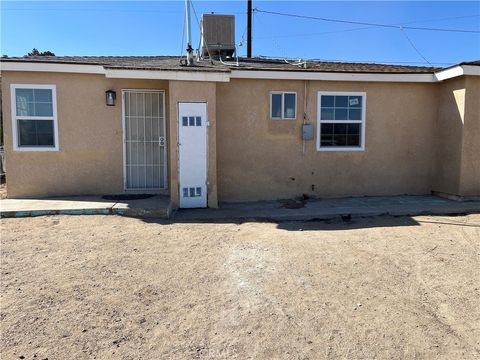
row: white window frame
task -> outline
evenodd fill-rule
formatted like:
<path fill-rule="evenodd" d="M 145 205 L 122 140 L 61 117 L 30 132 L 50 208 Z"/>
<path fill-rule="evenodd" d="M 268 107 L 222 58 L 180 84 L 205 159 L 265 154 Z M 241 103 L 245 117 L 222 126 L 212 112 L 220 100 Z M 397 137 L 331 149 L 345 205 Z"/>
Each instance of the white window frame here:
<path fill-rule="evenodd" d="M 355 92 L 333 91 L 319 91 L 317 97 L 317 151 L 365 151 L 366 119 L 366 104 L 367 92 Z M 321 96 L 362 96 L 362 113 L 361 120 L 321 120 Z M 321 123 L 331 123 L 335 124 L 350 123 L 359 123 L 361 126 L 361 130 L 360 139 L 361 143 L 359 147 L 349 146 L 339 146 L 321 147 Z"/>
<path fill-rule="evenodd" d="M 57 113 L 56 90 L 56 85 L 34 84 L 11 84 L 11 111 L 12 129 L 13 151 L 59 151 L 58 130 Z M 16 99 L 16 89 L 48 89 L 52 90 L 52 116 L 17 116 Z M 54 132 L 54 147 L 48 146 L 19 146 L 18 140 L 17 120 L 53 120 Z"/>
<path fill-rule="evenodd" d="M 297 116 L 297 93 L 292 91 L 274 91 L 270 92 L 270 119 L 273 120 L 296 120 Z M 284 116 L 284 102 L 285 104 L 284 98 L 285 94 L 294 94 L 295 96 L 295 113 L 293 118 L 287 117 Z M 272 103 L 273 97 L 273 95 L 282 95 L 281 100 L 281 117 L 273 117 L 272 109 L 273 101 Z"/>

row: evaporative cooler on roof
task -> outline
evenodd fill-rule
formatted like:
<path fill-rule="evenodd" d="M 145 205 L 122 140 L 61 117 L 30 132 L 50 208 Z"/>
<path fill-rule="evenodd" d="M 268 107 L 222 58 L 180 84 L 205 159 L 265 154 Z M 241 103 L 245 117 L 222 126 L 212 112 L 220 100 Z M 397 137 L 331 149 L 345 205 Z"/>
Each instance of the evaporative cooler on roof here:
<path fill-rule="evenodd" d="M 210 57 L 218 59 L 220 57 L 224 58 L 233 56 L 235 49 L 235 19 L 233 15 L 202 14 L 202 30 L 203 34 L 202 45 L 202 51 L 203 57 Z"/>

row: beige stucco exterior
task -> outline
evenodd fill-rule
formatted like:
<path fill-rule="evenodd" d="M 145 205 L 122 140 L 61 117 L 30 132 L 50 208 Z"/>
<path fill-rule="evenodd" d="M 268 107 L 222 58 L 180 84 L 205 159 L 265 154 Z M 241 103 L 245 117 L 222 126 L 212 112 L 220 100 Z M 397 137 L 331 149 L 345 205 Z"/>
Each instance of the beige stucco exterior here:
<path fill-rule="evenodd" d="M 8 196 L 12 198 L 44 196 L 106 194 L 123 193 L 123 150 L 121 105 L 111 107 L 105 106 L 105 91 L 111 89 L 117 92 L 117 103 L 121 104 L 121 89 L 158 89 L 168 91 L 168 82 L 155 80 L 128 80 L 108 79 L 101 75 L 15 72 L 2 72 L 2 85 L 4 120 L 5 150 L 8 169 L 7 180 Z M 13 151 L 10 91 L 10 84 L 56 84 L 59 143 L 59 151 L 46 152 L 42 151 L 28 152 Z"/>
<path fill-rule="evenodd" d="M 10 198 L 120 193 L 124 192 L 121 89 L 158 89 L 166 92 L 166 120 L 168 155 L 168 190 L 174 207 L 178 207 L 178 103 L 183 101 L 206 102 L 208 107 L 208 206 L 217 207 L 219 201 L 244 201 L 286 198 L 304 194 L 322 197 L 413 194 L 429 194 L 433 191 L 453 195 L 480 196 L 480 78 L 465 76 L 437 83 L 325 81 L 237 79 L 232 78 L 229 82 L 111 79 L 101 75 L 61 73 L 5 71 L 2 76 L 3 110 L 8 194 Z M 341 151 L 327 152 L 317 151 L 316 140 L 301 141 L 301 133 L 304 111 L 306 122 L 317 126 L 317 97 L 319 91 L 366 92 L 365 151 Z M 56 84 L 60 151 L 54 152 L 13 152 L 11 119 L 10 86 L 14 84 Z M 270 95 L 272 91 L 293 91 L 297 93 L 297 120 L 270 120 Z M 108 88 L 117 91 L 117 106 L 105 106 L 105 92 Z"/>
<path fill-rule="evenodd" d="M 305 81 L 277 81 L 235 80 L 231 83 L 218 85 L 218 122 L 217 138 L 219 199 L 239 200 L 270 199 L 306 194 L 325 197 L 363 195 L 423 194 L 430 193 L 433 144 L 432 126 L 435 120 L 436 94 L 437 90 L 434 84 L 423 84 L 335 82 L 307 81 L 307 121 L 316 127 L 318 91 L 337 91 L 366 92 L 366 151 L 351 152 L 347 151 L 317 152 L 315 139 L 303 142 L 300 136 L 303 116 Z M 273 90 L 296 91 L 298 95 L 297 121 L 282 120 L 269 120 L 269 92 Z M 246 111 L 231 111 L 235 108 Z"/>
<path fill-rule="evenodd" d="M 480 196 L 480 79 L 468 76 L 450 80 L 439 85 L 438 114 L 435 124 L 435 145 L 434 176 L 432 184 L 432 190 L 442 194 L 462 196 Z"/>

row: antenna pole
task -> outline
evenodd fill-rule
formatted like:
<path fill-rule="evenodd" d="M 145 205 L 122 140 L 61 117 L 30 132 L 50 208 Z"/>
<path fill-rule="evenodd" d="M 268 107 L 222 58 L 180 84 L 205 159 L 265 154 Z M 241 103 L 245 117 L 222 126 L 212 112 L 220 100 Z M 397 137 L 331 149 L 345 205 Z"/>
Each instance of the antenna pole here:
<path fill-rule="evenodd" d="M 252 0 L 247 0 L 247 58 L 251 58 L 252 56 Z"/>
<path fill-rule="evenodd" d="M 189 65 L 193 65 L 193 49 L 191 43 L 191 31 L 190 10 L 190 0 L 185 0 L 186 23 L 187 27 L 187 64 Z"/>

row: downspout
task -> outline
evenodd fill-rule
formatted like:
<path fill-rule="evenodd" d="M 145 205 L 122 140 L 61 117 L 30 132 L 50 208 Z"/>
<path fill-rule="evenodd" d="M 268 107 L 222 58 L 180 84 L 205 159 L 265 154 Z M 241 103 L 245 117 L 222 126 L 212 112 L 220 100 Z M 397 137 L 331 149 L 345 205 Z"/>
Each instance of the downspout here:
<path fill-rule="evenodd" d="M 303 125 L 305 125 L 307 121 L 307 80 L 304 80 L 304 108 L 303 121 Z M 302 151 L 303 155 L 305 155 L 306 149 L 306 141 L 302 136 Z"/>

